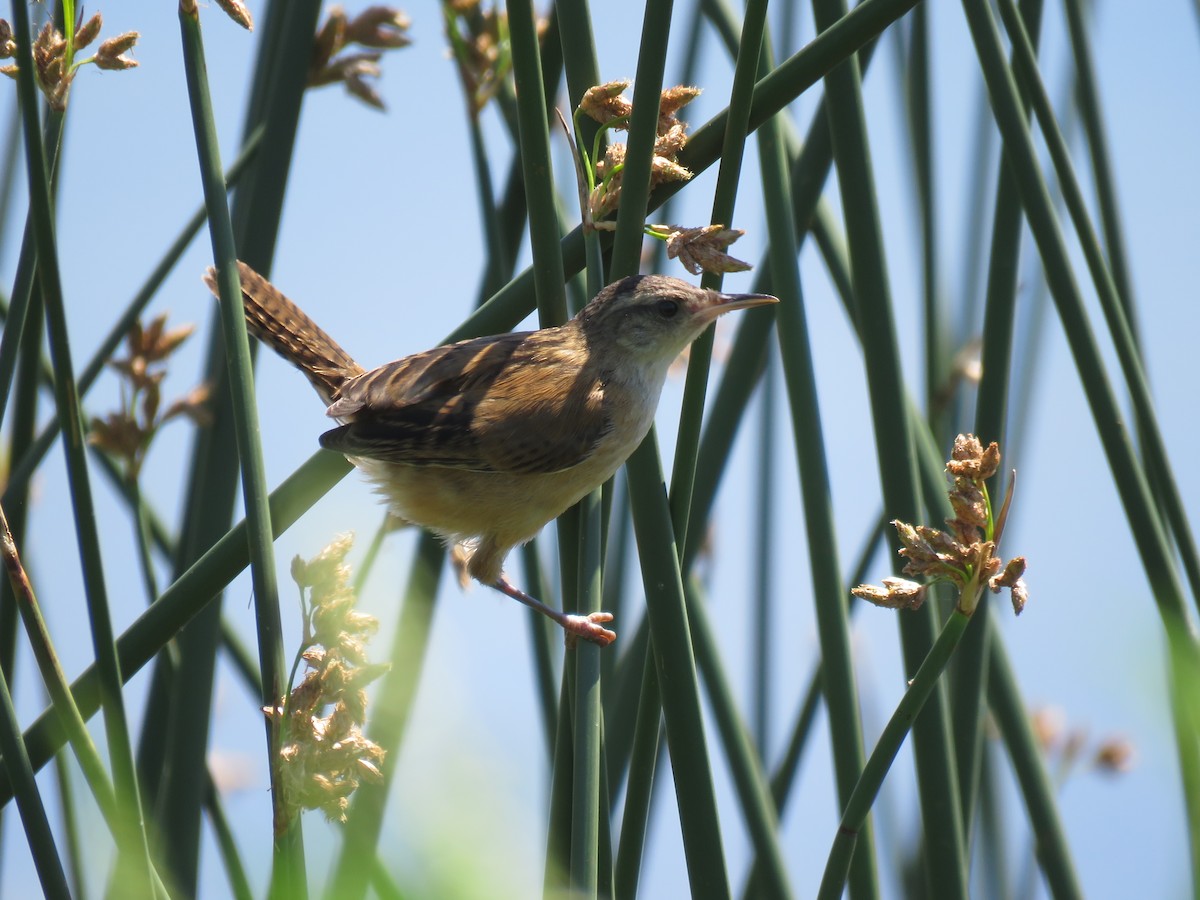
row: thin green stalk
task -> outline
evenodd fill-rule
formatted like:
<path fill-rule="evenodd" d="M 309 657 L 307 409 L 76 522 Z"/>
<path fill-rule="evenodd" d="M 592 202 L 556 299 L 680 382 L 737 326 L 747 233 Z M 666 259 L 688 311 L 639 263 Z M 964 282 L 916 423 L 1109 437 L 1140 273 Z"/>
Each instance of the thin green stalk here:
<path fill-rule="evenodd" d="M 1081 116 L 1092 166 L 1096 194 L 1107 251 L 1108 265 L 1134 345 L 1138 344 L 1135 298 L 1112 168 L 1098 89 L 1098 82 L 1089 39 L 1084 6 L 1079 0 L 1063 0 L 1075 68 L 1076 104 Z M 1031 30 L 1031 36 L 1036 42 L 1036 35 Z"/>
<path fill-rule="evenodd" d="M 763 373 L 759 402 L 758 454 L 754 506 L 756 512 L 753 539 L 753 609 L 750 671 L 751 685 L 751 729 L 760 759 L 766 761 L 770 746 L 770 709 L 773 696 L 772 685 L 775 670 L 773 649 L 774 589 L 773 565 L 776 551 L 773 539 L 775 532 L 776 478 L 774 421 L 777 401 L 778 377 L 769 358 Z"/>
<path fill-rule="evenodd" d="M 58 807 L 68 867 L 72 897 L 76 900 L 87 900 L 88 894 L 89 872 L 85 874 L 81 835 L 79 810 L 74 786 L 71 778 L 72 772 L 67 755 L 59 754 L 54 757 L 56 785 L 58 797 Z"/>
<path fill-rule="evenodd" d="M 600 839 L 609 840 L 601 815 L 607 812 L 608 804 L 602 802 L 602 779 L 607 768 L 602 752 L 603 715 L 601 683 L 601 647 L 590 643 L 582 643 L 575 648 L 572 713 L 574 725 L 572 744 L 574 752 L 572 762 L 570 882 L 573 892 L 586 897 L 597 897 L 601 882 L 611 887 L 611 845 L 601 848 Z M 574 559 L 576 574 L 576 610 L 600 610 L 603 596 L 603 558 L 602 491 L 594 490 L 580 502 L 576 510 L 578 529 Z M 589 266 L 589 282 L 598 283 L 602 276 L 598 241 L 593 240 L 592 262 Z M 609 871 L 600 873 L 601 855 L 606 859 Z M 565 577 L 571 566 L 564 566 Z M 569 663 L 563 664 L 566 673 Z"/>
<path fill-rule="evenodd" d="M 646 659 L 653 663 L 649 622 L 643 615 L 632 634 L 626 633 L 622 638 L 624 646 L 612 677 L 606 683 L 604 700 L 607 744 L 608 780 L 616 788 L 628 776 L 633 777 L 631 757 L 634 751 L 635 733 L 640 712 L 640 697 L 646 689 L 644 682 Z M 637 716 L 630 715 L 629 710 L 639 709 Z M 615 806 L 609 813 L 615 815 Z"/>
<path fill-rule="evenodd" d="M 376 529 L 359 565 L 355 571 L 352 583 L 353 589 L 356 595 L 360 595 L 364 588 L 374 568 L 387 536 L 395 530 L 395 521 L 390 514 L 385 512 L 379 525 Z"/>
<path fill-rule="evenodd" d="M 371 885 L 380 900 L 404 900 L 404 895 L 389 872 L 384 867 L 383 863 L 377 857 L 372 861 L 371 880 Z"/>
<path fill-rule="evenodd" d="M 558 700 L 559 713 L 556 724 L 549 791 L 549 810 L 547 818 L 546 856 L 543 880 L 543 895 L 547 900 L 561 896 L 569 892 L 573 815 L 573 731 L 571 682 L 574 676 L 574 668 L 564 665 Z"/>
<path fill-rule="evenodd" d="M 30 212 L 25 229 L 15 276 L 12 295 L 0 335 L 0 422 L 6 411 L 14 374 L 18 363 L 19 351 L 35 288 L 34 282 L 37 265 L 37 248 L 32 216 Z M 52 116 L 47 127 L 57 124 L 61 132 L 62 116 Z"/>
<path fill-rule="evenodd" d="M 1011 853 L 1006 845 L 1005 807 L 1000 778 L 999 747 L 987 744 L 983 757 L 978 801 L 979 821 L 977 837 L 978 861 L 973 870 L 973 877 L 976 887 L 985 886 L 985 899 L 990 900 L 1015 896 L 1013 883 Z"/>
<path fill-rule="evenodd" d="M 774 287 L 781 301 L 775 316 L 801 490 L 815 608 L 824 670 L 823 681 L 840 805 L 847 804 L 866 760 L 851 646 L 846 597 L 839 564 L 832 497 L 814 363 L 795 246 L 797 238 L 787 198 L 791 194 L 786 155 L 779 122 L 773 119 L 760 128 L 759 144 L 767 225 L 772 240 L 768 250 Z M 862 849 L 853 870 L 852 893 L 857 899 L 878 896 L 879 889 L 871 831 L 864 827 Z"/>
<path fill-rule="evenodd" d="M 39 398 L 37 381 L 44 333 L 41 303 L 35 297 L 24 335 L 16 373 L 16 395 L 11 426 L 9 447 L 10 459 L 26 451 L 32 438 Z M 18 631 L 17 624 L 18 613 L 15 596 L 7 579 L 3 579 L 0 589 L 0 670 L 11 683 L 15 664 Z M 12 511 L 10 526 L 18 545 L 24 541 L 29 510 L 30 491 L 28 484 L 24 488 L 13 492 L 12 501 L 4 500 L 4 507 Z"/>
<path fill-rule="evenodd" d="M 498 289 L 504 282 L 500 268 L 504 255 L 502 234 L 495 201 L 487 150 L 478 115 L 468 114 L 468 125 L 477 189 L 477 195 L 484 242 L 487 249 L 487 261 L 481 293 L 486 296 Z"/>
<path fill-rule="evenodd" d="M 729 897 L 729 888 L 699 695 L 699 689 L 687 615 L 684 604 L 677 549 L 672 538 L 670 513 L 662 491 L 663 479 L 653 432 L 628 461 L 634 521 L 662 700 L 692 897 Z"/>
<path fill-rule="evenodd" d="M 236 840 L 210 772 L 206 772 L 205 806 L 228 883 L 229 894 L 237 900 L 251 900 L 254 895 L 250 885 Z"/>
<path fill-rule="evenodd" d="M 645 6 L 632 99 L 633 109 L 630 120 L 626 154 L 609 277 L 612 281 L 637 272 L 647 214 L 654 143 L 657 135 L 658 112 L 665 68 L 667 42 L 673 13 L 673 0 L 662 0 Z"/>
<path fill-rule="evenodd" d="M 497 259 L 488 259 L 485 271 L 495 273 L 495 285 L 486 285 L 478 298 L 478 306 L 510 280 L 523 237 L 527 212 L 521 155 L 516 153 L 512 160 L 502 199 L 497 209 L 496 217 L 501 254 Z M 548 105 L 554 103 L 564 66 L 564 58 L 559 37 L 561 9 L 556 6 L 551 8 L 541 42 L 542 60 L 543 93 Z M 505 111 L 504 117 L 515 142 L 520 142 L 514 116 Z M 506 81 L 499 96 L 502 101 L 508 96 L 510 89 Z"/>
<path fill-rule="evenodd" d="M 127 479 L 127 486 L 134 499 L 133 509 L 134 517 L 135 543 L 138 560 L 138 567 L 141 575 L 148 605 L 154 603 L 159 593 L 152 555 L 150 530 L 145 514 L 145 509 L 141 501 L 140 485 L 137 475 L 131 473 Z"/>
<path fill-rule="evenodd" d="M 595 45 L 589 8 L 586 2 L 555 5 L 559 23 L 559 35 L 567 86 L 568 107 L 572 110 L 576 109 L 588 89 L 601 83 L 600 69 Z M 589 147 L 599 124 L 585 119 L 586 129 L 582 136 Z"/>
<path fill-rule="evenodd" d="M 572 777 L 571 883 L 573 895 L 596 898 L 599 884 L 600 799 L 602 718 L 600 666 L 601 647 L 589 642 L 581 642 L 575 651 L 573 762 Z M 600 491 L 594 491 L 581 501 L 582 526 L 580 530 L 578 595 L 582 609 L 599 608 L 601 593 Z M 611 874 L 604 879 L 611 882 Z"/>
<path fill-rule="evenodd" d="M 601 817 L 607 813 L 608 803 L 601 803 L 602 777 L 607 766 L 603 759 L 601 738 L 603 729 L 601 647 L 582 642 L 564 663 L 564 682 L 567 667 L 574 663 L 572 714 L 573 718 L 571 788 L 570 884 L 572 893 L 584 897 L 597 897 L 601 882 L 611 885 L 611 847 L 601 847 L 601 839 L 607 841 L 607 828 L 602 828 Z M 595 490 L 582 500 L 578 508 L 578 541 L 574 548 L 577 576 L 574 588 L 576 609 L 585 612 L 602 609 L 603 543 L 601 491 Z M 600 82 L 599 70 L 586 2 L 560 6 L 560 36 L 569 94 L 569 108 L 576 108 L 587 88 Z M 595 295 L 606 282 L 598 233 L 585 234 L 587 295 Z M 607 860 L 608 871 L 601 874 L 601 855 Z M 556 259 L 560 257 L 557 244 L 551 249 Z M 560 541 L 566 541 L 560 529 Z"/>
<path fill-rule="evenodd" d="M 70 898 L 71 894 L 29 758 L 22 738 L 20 726 L 8 686 L 8 680 L 0 671 L 0 752 L 6 772 L 13 787 L 22 827 L 31 852 L 43 893 L 47 898 Z"/>
<path fill-rule="evenodd" d="M 918 670 L 881 735 L 867 762 L 860 779 L 843 813 L 817 896 L 823 900 L 834 900 L 841 897 L 859 833 L 897 754 L 919 713 L 931 696 L 945 667 L 971 618 L 956 608 L 951 614 L 930 651 Z M 930 838 L 926 828 L 926 842 Z"/>
<path fill-rule="evenodd" d="M 759 866 L 760 884 L 767 897 L 782 898 L 793 896 L 780 843 L 779 822 L 767 779 L 762 769 L 721 664 L 715 636 L 695 579 L 690 579 L 686 592 L 689 623 L 693 630 L 693 643 L 715 719 Z"/>
<path fill-rule="evenodd" d="M 634 900 L 642 868 L 645 840 L 661 742 L 662 702 L 658 679 L 658 671 L 651 652 L 632 657 L 631 661 L 642 659 L 642 675 L 628 768 L 629 775 L 615 867 L 613 896 L 618 900 Z"/>
<path fill-rule="evenodd" d="M 101 675 L 106 736 L 118 801 L 123 806 L 118 841 L 120 866 L 132 892 L 149 895 L 153 892 L 150 861 L 121 686 L 121 672 L 115 646 L 97 526 L 84 445 L 83 430 L 71 356 L 61 282 L 53 210 L 46 156 L 41 142 L 28 12 L 22 3 L 13 7 L 13 33 L 18 45 L 18 89 L 22 113 L 31 215 L 37 248 L 38 278 L 46 315 L 51 355 L 56 371 L 56 404 L 64 429 L 64 448 L 94 650 Z"/>
<path fill-rule="evenodd" d="M 625 574 L 631 571 L 630 556 L 632 548 L 632 523 L 629 512 L 628 480 L 619 472 L 609 483 L 612 487 L 612 500 L 609 526 L 606 531 L 605 552 L 605 568 L 601 608 L 613 614 L 615 621 L 622 621 L 628 607 L 629 593 L 626 589 Z M 609 713 L 613 708 L 615 677 L 619 668 L 625 669 L 625 661 L 637 659 L 632 665 L 641 670 L 645 653 L 644 647 L 642 657 L 632 657 L 627 654 L 603 654 L 601 660 L 602 678 L 608 685 L 605 694 L 606 739 L 607 753 L 614 749 L 613 730 L 618 724 Z M 627 741 L 615 741 L 616 748 L 628 747 Z"/>
<path fill-rule="evenodd" d="M 280 708 L 286 685 L 287 658 L 283 646 L 274 562 L 272 529 L 261 446 L 258 439 L 257 416 L 250 353 L 236 269 L 237 252 L 226 198 L 197 10 L 181 5 L 179 16 L 188 89 L 220 296 L 222 329 L 228 354 L 229 376 L 249 541 L 263 686 L 263 705 L 271 709 Z M 267 748 L 272 796 L 274 845 L 272 895 L 299 899 L 307 894 L 299 819 L 289 819 L 279 757 L 280 737 L 278 716 L 266 717 Z"/>
<path fill-rule="evenodd" d="M 0 212 L 0 246 L 8 246 L 10 220 L 8 215 L 8 211 L 17 209 L 17 204 L 13 203 L 14 192 L 19 181 L 20 168 L 19 155 L 21 145 L 20 112 L 15 104 L 8 109 L 3 152 L 0 163 Z"/>
<path fill-rule="evenodd" d="M 705 30 L 706 20 L 702 15 L 693 14 L 689 20 L 684 46 L 679 76 L 673 81 L 677 84 L 688 85 L 697 83 L 701 64 L 702 39 Z M 648 255 L 644 260 L 649 271 L 664 271 L 667 263 L 666 241 L 654 240 L 650 245 Z M 675 206 L 669 200 L 660 207 L 657 217 L 662 222 L 670 223 L 677 220 L 675 213 Z M 700 5 L 700 13 L 704 12 L 703 1 Z M 731 43 L 736 47 L 736 37 Z"/>
<path fill-rule="evenodd" d="M 115 797 L 103 765 L 74 701 L 73 693 L 69 688 L 27 574 L 20 559 L 15 541 L 2 507 L 0 507 L 0 545 L 7 576 L 17 603 L 41 677 L 50 697 L 56 720 L 66 730 L 79 759 L 82 770 L 101 812 L 115 824 L 117 813 Z M 27 733 L 23 738 L 27 753 L 31 735 Z M 40 769 L 45 760 L 35 759 L 35 768 Z M 11 793 L 4 797 L 4 804 L 13 797 Z"/>
<path fill-rule="evenodd" d="M 1068 841 L 1058 812 L 1055 789 L 1045 769 L 1045 757 L 1033 732 L 1027 708 L 1020 698 L 1015 676 L 998 634 L 993 628 L 990 632 L 988 698 L 989 708 L 1009 754 L 1034 833 L 1037 855 L 1054 897 L 1064 900 L 1083 896 L 1072 865 Z M 988 613 L 986 606 L 977 612 Z"/>
<path fill-rule="evenodd" d="M 277 235 L 319 10 L 319 0 L 294 0 L 270 3 L 260 24 L 260 40 L 241 141 L 245 144 L 254 130 L 262 128 L 261 148 L 232 199 L 231 217 L 238 255 L 257 270 L 268 275 Z M 210 606 L 178 635 L 179 660 L 178 675 L 168 681 L 164 673 L 156 671 L 147 707 L 149 720 L 169 723 L 162 741 L 154 729 L 144 730 L 139 755 L 151 784 L 161 781 L 155 799 L 161 838 L 181 891 L 196 891 L 203 812 L 203 784 L 191 775 L 203 766 L 212 715 L 215 665 L 220 632 L 220 603 Z M 177 577 L 227 531 L 245 484 L 240 478 L 241 457 L 237 451 L 239 426 L 230 385 L 230 351 L 221 321 L 228 309 L 215 305 L 203 378 L 212 385 L 212 424 L 196 433 L 187 467 L 185 503 L 173 562 Z M 279 618 L 274 597 L 255 592 L 257 607 L 269 619 Z"/>
<path fill-rule="evenodd" d="M 550 154 L 548 118 L 533 10 L 530 0 L 514 0 L 508 4 L 509 26 L 512 43 L 513 71 L 518 97 L 518 116 L 521 158 L 524 175 L 539 322 L 542 327 L 560 324 L 566 320 L 565 276 L 559 246 L 560 241 Z"/>
<path fill-rule="evenodd" d="M 699 698 L 699 690 L 670 511 L 661 488 L 664 482 L 654 429 L 627 462 L 635 529 L 657 664 L 690 885 L 693 897 L 728 897 L 729 889 Z M 636 272 L 646 211 L 651 160 L 672 7 L 670 1 L 646 5 L 633 98 L 633 108 L 610 275 L 613 279 Z"/>
<path fill-rule="evenodd" d="M 929 50 L 930 39 L 929 4 L 917 4 L 909 18 L 910 40 L 905 68 L 904 86 L 920 220 L 926 404 L 931 423 L 937 425 L 937 398 L 949 375 L 951 356 L 948 334 L 948 316 L 939 286 L 937 206 L 935 193 L 932 108 Z M 944 442 L 951 437 L 943 428 L 935 426 L 935 434 Z"/>
<path fill-rule="evenodd" d="M 756 77 L 768 67 L 759 63 L 765 38 L 767 2 L 763 0 L 749 0 L 746 5 L 728 107 L 728 120 L 723 139 L 710 219 L 710 223 L 732 227 L 738 186 L 749 125 L 750 109 Z M 682 548 L 686 543 L 698 452 L 715 332 L 715 322 L 691 344 L 679 423 L 669 496 L 678 545 Z M 705 273 L 701 282 L 702 287 L 719 290 L 724 278 L 721 274 Z"/>

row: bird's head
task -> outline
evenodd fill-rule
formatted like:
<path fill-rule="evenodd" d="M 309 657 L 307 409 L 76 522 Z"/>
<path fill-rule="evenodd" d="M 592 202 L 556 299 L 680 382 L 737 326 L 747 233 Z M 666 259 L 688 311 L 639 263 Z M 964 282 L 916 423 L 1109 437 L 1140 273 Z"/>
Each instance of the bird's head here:
<path fill-rule="evenodd" d="M 637 275 L 624 278 L 605 287 L 578 313 L 577 322 L 591 351 L 619 351 L 624 362 L 665 367 L 704 330 L 707 325 L 726 312 L 779 302 L 776 297 L 762 294 L 728 294 L 693 286 L 676 278 L 660 275 Z"/>

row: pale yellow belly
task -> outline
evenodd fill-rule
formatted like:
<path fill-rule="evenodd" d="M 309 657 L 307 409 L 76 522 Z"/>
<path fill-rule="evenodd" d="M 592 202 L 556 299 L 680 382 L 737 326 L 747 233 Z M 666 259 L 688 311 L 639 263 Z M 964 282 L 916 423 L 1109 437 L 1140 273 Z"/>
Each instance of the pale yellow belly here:
<path fill-rule="evenodd" d="M 535 536 L 546 523 L 559 515 L 608 478 L 624 460 L 625 455 L 606 454 L 606 458 L 594 458 L 568 470 L 547 474 L 513 474 L 483 473 L 451 468 L 415 467 L 369 459 L 351 458 L 352 462 L 363 471 L 387 500 L 393 514 L 456 542 L 489 535 L 499 546 L 510 546 L 526 542 Z"/>

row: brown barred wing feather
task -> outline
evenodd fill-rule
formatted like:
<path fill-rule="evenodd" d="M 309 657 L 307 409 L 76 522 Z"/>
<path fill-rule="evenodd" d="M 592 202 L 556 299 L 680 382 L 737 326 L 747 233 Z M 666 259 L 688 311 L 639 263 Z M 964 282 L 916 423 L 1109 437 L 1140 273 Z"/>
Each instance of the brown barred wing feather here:
<path fill-rule="evenodd" d="M 322 435 L 321 446 L 350 455 L 415 466 L 438 466 L 499 473 L 550 473 L 570 468 L 586 459 L 611 427 L 602 384 L 579 367 L 547 364 L 546 354 L 553 351 L 540 333 L 522 333 L 477 339 L 435 349 L 380 367 L 346 384 L 328 413 L 345 424 Z M 529 378 L 531 365 L 542 377 Z"/>

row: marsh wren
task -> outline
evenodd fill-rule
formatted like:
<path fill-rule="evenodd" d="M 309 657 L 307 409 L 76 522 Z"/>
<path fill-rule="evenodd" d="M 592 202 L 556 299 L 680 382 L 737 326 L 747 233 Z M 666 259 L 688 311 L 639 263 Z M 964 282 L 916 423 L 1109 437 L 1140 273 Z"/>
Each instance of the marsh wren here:
<path fill-rule="evenodd" d="M 320 435 L 321 447 L 342 453 L 370 478 L 398 518 L 425 527 L 448 541 L 471 545 L 467 571 L 472 577 L 545 614 L 571 634 L 606 646 L 616 635 L 604 627 L 611 614 L 570 615 L 550 607 L 510 584 L 501 571 L 508 550 L 533 538 L 542 527 L 610 478 L 642 441 L 652 424 L 669 365 L 712 321 L 725 312 L 778 302 L 770 295 L 717 293 L 662 275 L 629 276 L 605 287 L 575 317 L 560 326 L 472 339 L 418 353 L 367 371 L 265 278 L 238 262 L 248 330 L 305 373 L 340 426 Z M 214 271 L 210 268 L 204 279 L 215 295 Z"/>

